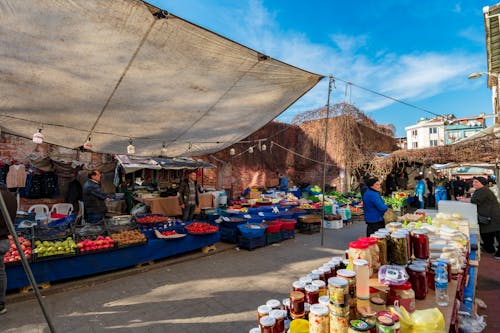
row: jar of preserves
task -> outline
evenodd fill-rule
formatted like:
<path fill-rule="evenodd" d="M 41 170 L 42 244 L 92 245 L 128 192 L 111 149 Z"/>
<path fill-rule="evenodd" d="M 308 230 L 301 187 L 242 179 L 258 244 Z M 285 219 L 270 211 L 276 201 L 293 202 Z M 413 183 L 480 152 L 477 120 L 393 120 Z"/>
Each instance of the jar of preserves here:
<path fill-rule="evenodd" d="M 347 315 L 337 315 L 332 313 L 331 312 L 329 316 L 330 322 L 330 333 L 348 333 L 349 323 L 349 316 Z"/>
<path fill-rule="evenodd" d="M 319 274 L 316 274 L 310 273 L 306 276 L 310 278 L 311 278 L 312 282 L 314 280 L 319 280 Z"/>
<path fill-rule="evenodd" d="M 323 271 L 325 278 L 326 279 L 322 280 L 326 282 L 331 276 L 332 278 L 332 271 L 330 266 L 326 264 L 325 264 L 319 268 L 318 269 L 318 270 Z"/>
<path fill-rule="evenodd" d="M 435 290 L 435 271 L 436 267 L 435 265 L 431 265 L 426 274 L 428 291 L 429 290 Z"/>
<path fill-rule="evenodd" d="M 371 236 L 377 240 L 377 244 L 379 251 L 379 257 L 380 265 L 384 265 L 387 264 L 387 240 L 386 235 L 382 234 L 376 233 Z"/>
<path fill-rule="evenodd" d="M 322 266 L 328 267 L 330 270 L 330 276 L 328 278 L 336 276 L 336 265 L 334 263 L 330 262 L 327 263 Z"/>
<path fill-rule="evenodd" d="M 388 261 L 393 264 L 400 265 L 406 265 L 408 261 L 408 255 L 407 240 L 405 235 L 401 234 L 392 234 L 388 241 Z"/>
<path fill-rule="evenodd" d="M 428 291 L 427 284 L 426 270 L 424 266 L 412 264 L 413 265 L 409 265 L 407 269 L 409 277 L 409 280 L 414 291 L 416 299 L 425 299 Z"/>
<path fill-rule="evenodd" d="M 348 300 L 349 288 L 349 283 L 346 279 L 338 277 L 333 277 L 328 280 L 328 287 L 330 303 L 342 306 L 347 304 Z"/>
<path fill-rule="evenodd" d="M 396 300 L 398 301 L 400 306 L 403 306 L 407 311 L 411 313 L 415 310 L 415 294 L 411 287 L 411 283 L 408 281 L 401 285 L 391 285 L 390 288 L 388 298 L 387 305 L 392 306 Z"/>
<path fill-rule="evenodd" d="M 299 291 L 292 291 L 290 294 L 290 314 L 293 319 L 301 318 L 305 317 L 304 316 L 305 308 L 304 310 L 305 297 L 304 293 L 303 293 Z"/>
<path fill-rule="evenodd" d="M 310 284 L 312 282 L 312 278 L 308 276 L 302 276 L 304 277 L 300 277 L 299 280 L 300 282 L 304 283 L 304 285 Z"/>
<path fill-rule="evenodd" d="M 260 318 L 264 317 L 269 315 L 269 312 L 273 309 L 270 306 L 266 305 L 260 305 L 262 306 L 258 306 L 257 310 L 258 314 L 258 320 L 260 323 Z"/>
<path fill-rule="evenodd" d="M 300 281 L 296 281 L 292 283 L 293 292 L 294 291 L 305 292 L 305 286 L 306 284 Z"/>
<path fill-rule="evenodd" d="M 319 288 L 316 286 L 312 284 L 308 284 L 310 285 L 306 285 L 305 290 L 305 302 L 309 303 L 310 304 L 314 304 L 318 303 L 319 295 Z"/>
<path fill-rule="evenodd" d="M 269 315 L 271 317 L 275 319 L 276 320 L 274 333 L 284 333 L 285 331 L 285 327 L 286 311 L 282 310 L 272 310 Z"/>
<path fill-rule="evenodd" d="M 286 316 L 289 317 L 290 317 L 290 298 L 286 298 L 282 300 L 283 308 L 284 311 L 286 311 Z"/>
<path fill-rule="evenodd" d="M 381 297 L 375 296 L 370 298 L 370 308 L 371 310 L 376 312 L 385 311 L 386 309 L 386 303 Z"/>
<path fill-rule="evenodd" d="M 349 298 L 348 302 L 351 308 L 352 307 L 356 307 L 356 275 L 354 271 L 346 269 L 342 269 L 337 272 L 337 277 L 345 278 L 348 282 L 349 290 L 348 295 L 349 293 Z"/>
<path fill-rule="evenodd" d="M 326 283 L 325 278 L 325 272 L 321 270 L 318 269 L 314 270 L 310 273 L 318 275 L 319 278 L 317 279 L 325 281 Z"/>
<path fill-rule="evenodd" d="M 271 299 L 266 302 L 266 305 L 270 306 L 273 310 L 276 309 L 281 309 L 281 302 L 279 300 L 275 299 Z"/>
<path fill-rule="evenodd" d="M 349 323 L 349 328 L 348 333 L 368 332 L 370 332 L 371 327 L 370 326 L 370 325 L 363 320 L 359 319 L 354 319 L 356 320 L 350 320 Z"/>
<path fill-rule="evenodd" d="M 367 242 L 359 241 L 349 242 L 349 248 L 348 252 L 349 254 L 349 266 L 351 270 L 353 267 L 353 260 L 358 259 L 362 259 L 367 261 L 369 267 L 370 277 L 373 272 L 372 270 L 371 255 L 369 247 L 370 246 Z"/>
<path fill-rule="evenodd" d="M 327 306 L 320 304 L 314 304 L 310 306 L 309 321 L 309 333 L 330 333 L 330 325 L 329 310 Z"/>
<path fill-rule="evenodd" d="M 313 280 L 312 283 L 312 285 L 314 285 L 318 287 L 318 291 L 319 297 L 327 295 L 326 283 L 324 281 L 320 280 Z"/>
<path fill-rule="evenodd" d="M 414 258 L 424 259 L 428 259 L 430 254 L 429 243 L 429 239 L 427 231 L 423 229 L 412 230 L 411 237 L 411 242 L 413 254 Z"/>
<path fill-rule="evenodd" d="M 269 316 L 265 316 L 260 319 L 260 321 L 261 333 L 274 333 L 276 323 L 276 319 Z"/>

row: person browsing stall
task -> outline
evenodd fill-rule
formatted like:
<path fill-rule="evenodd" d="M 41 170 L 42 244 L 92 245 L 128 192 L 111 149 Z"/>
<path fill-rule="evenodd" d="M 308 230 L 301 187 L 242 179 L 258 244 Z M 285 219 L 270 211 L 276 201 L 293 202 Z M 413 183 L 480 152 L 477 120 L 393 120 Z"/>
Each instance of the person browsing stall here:
<path fill-rule="evenodd" d="M 2 212 L 0 212 L 0 315 L 6 313 L 5 301 L 7 284 L 7 277 L 5 269 L 4 260 L 5 254 L 9 251 L 10 247 L 10 242 L 8 238 L 9 233 L 6 220 L 5 220 Z M 15 221 L 17 205 L 17 200 L 13 193 L 9 192 L 7 188 L 0 185 L 0 190 L 6 205 L 8 213 L 13 223 Z"/>
<path fill-rule="evenodd" d="M 188 221 L 192 221 L 195 209 L 199 204 L 198 190 L 197 183 L 197 171 L 192 171 L 188 173 L 187 178 L 183 180 L 180 186 L 179 191 L 179 204 L 183 212 L 183 218 L 182 216 L 184 222 Z"/>
<path fill-rule="evenodd" d="M 367 225 L 367 237 L 379 229 L 385 226 L 383 215 L 387 211 L 388 207 L 384 202 L 380 194 L 381 188 L 381 184 L 377 177 L 371 177 L 365 181 L 368 188 L 363 196 L 363 202 L 365 221 Z"/>
<path fill-rule="evenodd" d="M 102 175 L 100 171 L 96 170 L 92 170 L 88 175 L 88 180 L 84 183 L 83 187 L 83 191 L 82 198 L 84 203 L 85 221 L 88 223 L 96 223 L 104 219 L 107 208 L 105 200 L 109 199 L 110 195 L 102 191 L 101 186 L 101 179 Z"/>

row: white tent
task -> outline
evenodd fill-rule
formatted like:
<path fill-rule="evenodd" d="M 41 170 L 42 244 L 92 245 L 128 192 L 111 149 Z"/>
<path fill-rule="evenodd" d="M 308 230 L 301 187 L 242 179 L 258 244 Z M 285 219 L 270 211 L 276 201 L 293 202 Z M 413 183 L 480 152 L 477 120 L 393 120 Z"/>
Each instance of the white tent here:
<path fill-rule="evenodd" d="M 0 127 L 7 132 L 30 139 L 40 127 L 47 142 L 70 148 L 81 147 L 90 136 L 94 152 L 125 154 L 131 138 L 137 155 L 177 157 L 208 154 L 222 149 L 246 137 L 276 117 L 314 86 L 322 77 L 275 60 L 143 2 L 138 0 L 81 0 L 69 1 L 47 0 L 1 0 L 0 8 Z"/>

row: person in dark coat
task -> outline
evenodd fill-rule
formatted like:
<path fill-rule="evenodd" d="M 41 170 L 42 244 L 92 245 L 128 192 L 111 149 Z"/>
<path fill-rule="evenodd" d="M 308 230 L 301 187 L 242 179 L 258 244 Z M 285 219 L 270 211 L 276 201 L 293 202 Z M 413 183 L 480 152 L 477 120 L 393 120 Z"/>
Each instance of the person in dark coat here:
<path fill-rule="evenodd" d="M 7 284 L 7 277 L 5 269 L 4 260 L 5 254 L 9 251 L 10 247 L 10 242 L 8 238 L 9 234 L 8 228 L 2 212 L 0 212 L 0 315 L 6 313 L 5 300 Z M 8 213 L 13 223 L 16 216 L 17 202 L 16 198 L 13 193 L 9 191 L 6 187 L 2 186 L 1 185 L 0 190 L 8 211 Z"/>
<path fill-rule="evenodd" d="M 65 201 L 72 204 L 74 209 L 74 213 L 78 213 L 79 205 L 78 201 L 82 201 L 82 195 L 83 191 L 82 186 L 79 181 L 75 178 L 70 182 L 68 186 L 68 190 Z"/>
<path fill-rule="evenodd" d="M 102 191 L 101 186 L 101 171 L 93 170 L 88 175 L 88 179 L 83 186 L 83 193 L 84 209 L 85 219 L 87 223 L 96 223 L 104 219 L 107 208 L 105 201 L 110 195 Z"/>
<path fill-rule="evenodd" d="M 500 244 L 500 205 L 495 195 L 488 187 L 488 180 L 484 177 L 475 177 L 473 181 L 473 187 L 476 189 L 470 199 L 459 197 L 460 201 L 470 202 L 477 205 L 477 212 L 478 216 L 492 218 L 488 224 L 479 224 L 480 232 L 484 251 L 490 254 L 495 254 L 495 259 L 500 259 L 500 246 L 495 251 L 495 245 L 494 247 L 495 239 Z"/>
<path fill-rule="evenodd" d="M 197 175 L 196 171 L 191 171 L 187 176 L 187 178 L 182 181 L 180 185 L 179 192 L 179 204 L 183 212 L 183 221 L 192 221 L 195 209 L 199 204 L 198 190 L 197 181 Z"/>

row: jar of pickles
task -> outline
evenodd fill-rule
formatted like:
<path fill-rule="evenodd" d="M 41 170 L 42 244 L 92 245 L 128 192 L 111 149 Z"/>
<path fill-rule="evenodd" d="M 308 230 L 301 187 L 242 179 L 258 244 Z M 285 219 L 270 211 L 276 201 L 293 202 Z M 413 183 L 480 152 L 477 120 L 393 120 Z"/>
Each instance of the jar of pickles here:
<path fill-rule="evenodd" d="M 305 300 L 305 294 L 299 291 L 292 291 L 290 294 L 290 315 L 292 319 L 299 319 L 304 317 L 305 315 L 305 305 L 304 307 Z"/>
<path fill-rule="evenodd" d="M 329 293 L 330 303 L 337 305 L 342 306 L 348 305 L 349 285 L 349 281 L 344 278 L 337 277 L 333 277 L 328 280 L 328 289 Z"/>
<path fill-rule="evenodd" d="M 388 261 L 393 264 L 400 265 L 406 265 L 408 261 L 408 254 L 407 239 L 405 235 L 401 234 L 394 234 L 389 237 L 388 243 Z"/>
<path fill-rule="evenodd" d="M 348 332 L 349 324 L 349 315 L 338 315 L 331 313 L 330 314 L 330 323 L 329 321 L 330 327 L 330 333 L 346 333 Z"/>
<path fill-rule="evenodd" d="M 349 266 L 352 270 L 353 266 L 353 260 L 358 259 L 363 259 L 367 261 L 368 263 L 370 275 L 371 276 L 373 272 L 372 269 L 371 257 L 371 253 L 369 247 L 371 245 L 366 242 L 360 241 L 349 242 L 349 248 L 348 252 L 349 258 Z"/>
<path fill-rule="evenodd" d="M 387 301 L 387 305 L 392 306 L 397 300 L 399 303 L 399 305 L 404 307 L 407 311 L 411 313 L 415 310 L 415 294 L 409 281 L 408 281 L 401 285 L 391 285 L 389 291 L 388 299 Z"/>
<path fill-rule="evenodd" d="M 324 281 L 320 280 L 313 280 L 311 284 L 318 287 L 318 291 L 319 297 L 327 295 L 326 283 Z"/>
<path fill-rule="evenodd" d="M 347 280 L 348 282 L 349 289 L 348 294 L 349 294 L 349 298 L 348 302 L 350 307 L 356 307 L 356 275 L 354 271 L 346 269 L 342 269 L 342 270 L 337 271 L 337 277 L 343 278 Z"/>
<path fill-rule="evenodd" d="M 329 306 L 330 302 L 330 300 L 329 296 L 325 295 L 326 296 L 320 296 L 318 300 L 318 303 L 321 304 L 328 306 Z"/>
<path fill-rule="evenodd" d="M 320 304 L 314 304 L 310 306 L 309 321 L 309 333 L 330 333 L 330 323 L 329 310 L 327 306 Z"/>
<path fill-rule="evenodd" d="M 369 249 L 371 257 L 371 265 L 372 271 L 376 271 L 379 269 L 380 265 L 380 251 L 378 245 L 377 239 L 373 237 L 362 237 L 357 240 L 362 241 L 363 241 L 369 244 Z"/>
<path fill-rule="evenodd" d="M 305 301 L 310 304 L 314 304 L 318 303 L 319 295 L 319 289 L 317 286 L 310 284 L 305 286 Z"/>
<path fill-rule="evenodd" d="M 385 235 L 383 234 L 376 233 L 371 236 L 377 240 L 377 245 L 379 249 L 379 255 L 380 265 L 384 265 L 387 264 L 387 239 Z"/>
<path fill-rule="evenodd" d="M 408 266 L 407 271 L 409 276 L 409 280 L 414 291 L 416 299 L 425 299 L 428 291 L 427 285 L 426 270 L 424 266 L 412 264 Z"/>
<path fill-rule="evenodd" d="M 428 259 L 430 254 L 429 243 L 429 239 L 427 231 L 423 229 L 412 230 L 411 237 L 411 241 L 413 256 L 420 259 Z"/>

